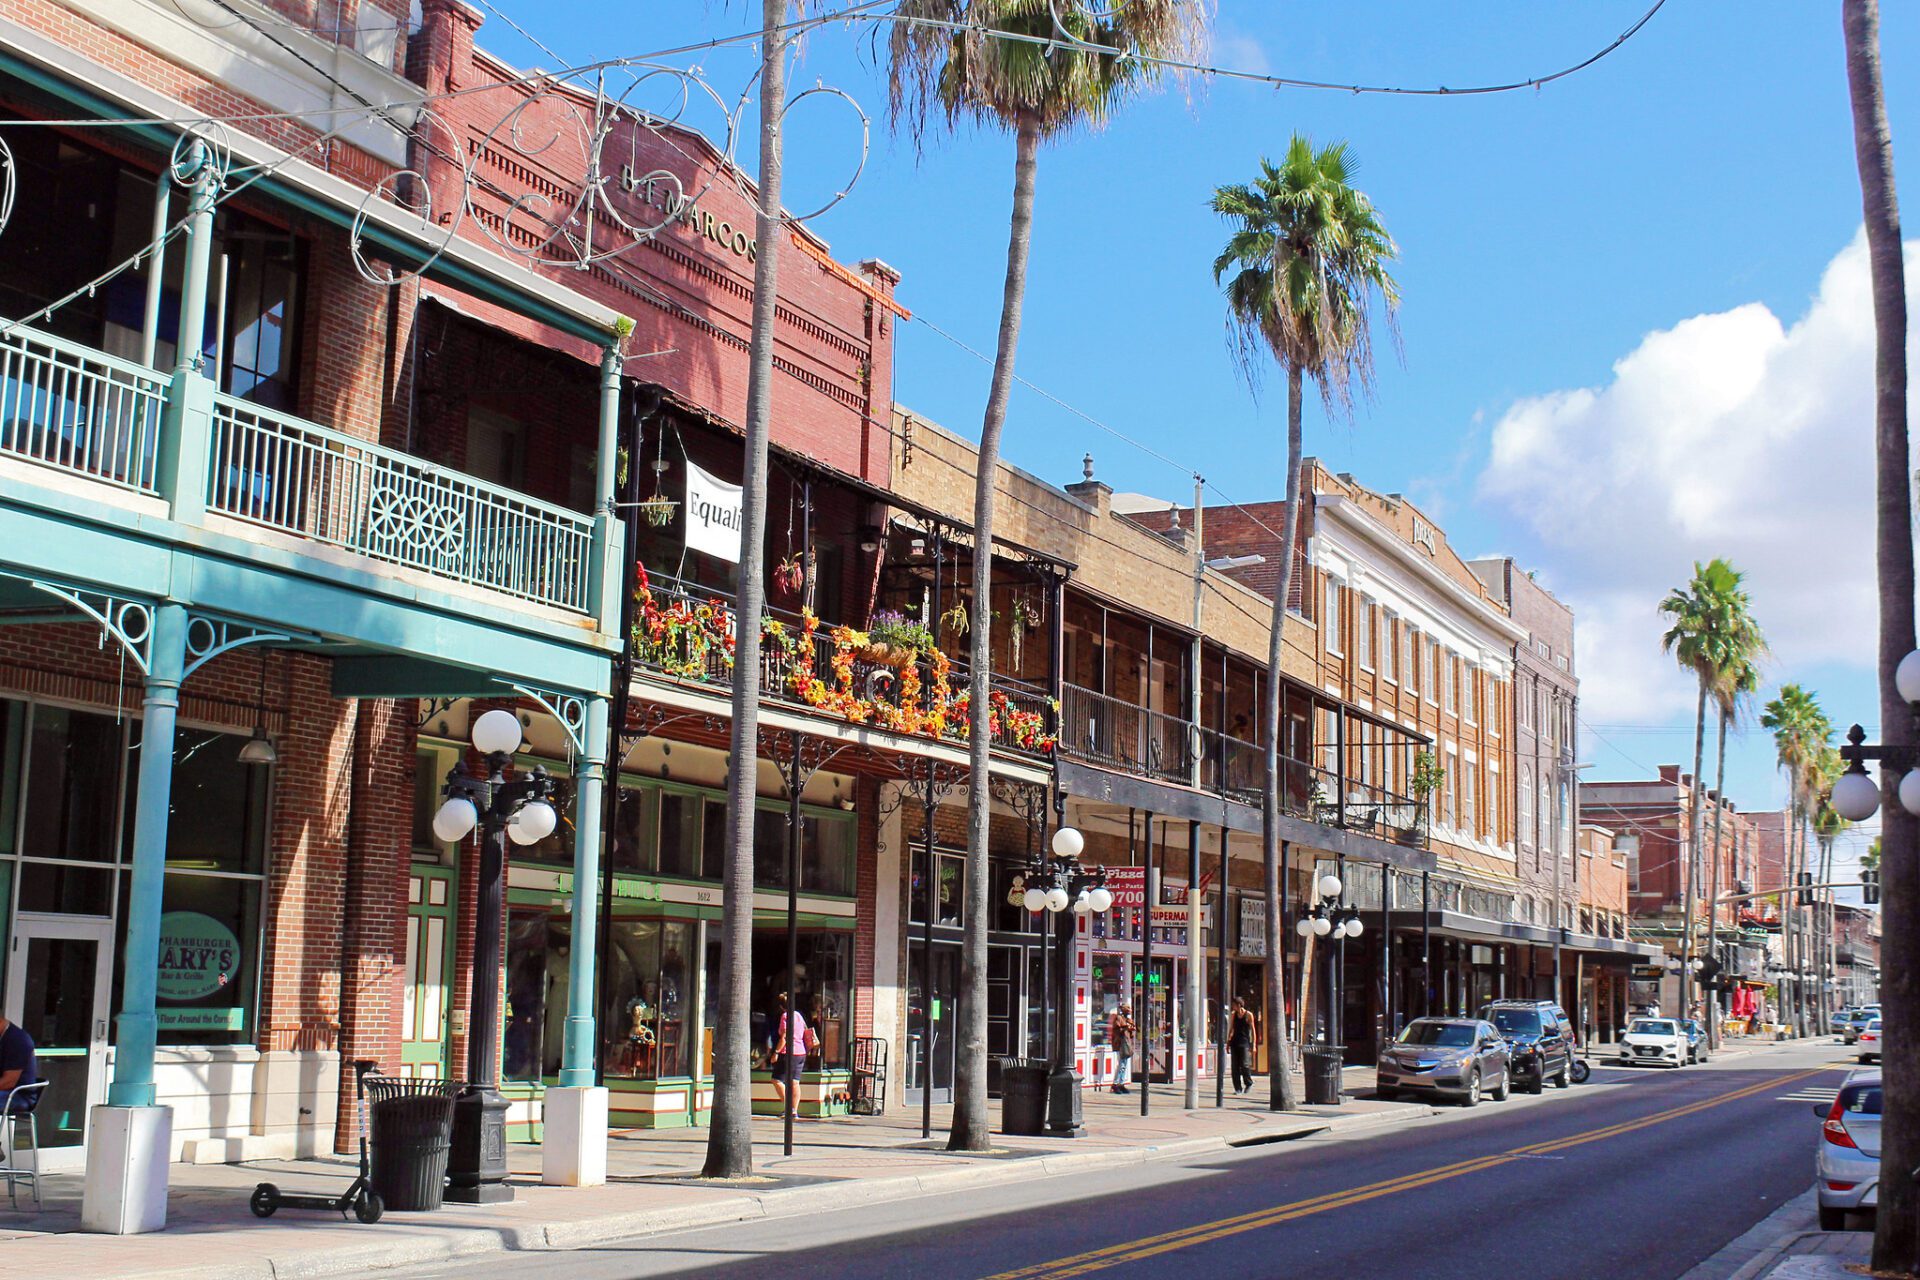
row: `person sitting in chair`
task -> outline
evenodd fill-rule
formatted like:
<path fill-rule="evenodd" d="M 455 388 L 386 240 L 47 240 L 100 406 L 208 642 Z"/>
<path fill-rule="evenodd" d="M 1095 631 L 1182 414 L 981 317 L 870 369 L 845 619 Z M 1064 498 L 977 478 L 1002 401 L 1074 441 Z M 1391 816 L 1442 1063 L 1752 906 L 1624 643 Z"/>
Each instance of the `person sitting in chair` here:
<path fill-rule="evenodd" d="M 34 1042 L 24 1028 L 0 1015 L 0 1114 L 12 1109 L 12 1096 L 14 1091 L 37 1083 Z M 30 1095 L 31 1100 L 23 1102 L 21 1110 L 30 1109 L 38 1095 Z"/>

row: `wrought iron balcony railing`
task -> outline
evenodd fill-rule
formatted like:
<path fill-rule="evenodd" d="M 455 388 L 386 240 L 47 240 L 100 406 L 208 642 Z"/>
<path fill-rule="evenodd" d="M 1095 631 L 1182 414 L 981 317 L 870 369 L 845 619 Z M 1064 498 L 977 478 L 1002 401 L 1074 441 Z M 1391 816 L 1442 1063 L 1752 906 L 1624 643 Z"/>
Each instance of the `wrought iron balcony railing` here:
<path fill-rule="evenodd" d="M 965 666 L 939 653 L 879 644 L 855 629 L 828 625 L 804 615 L 773 614 L 763 628 L 761 682 L 763 696 L 835 719 L 906 735 L 957 742 L 967 741 L 969 690 Z M 736 643 L 736 618 L 730 598 L 685 584 L 655 579 L 644 584 L 633 638 L 636 661 L 645 668 L 683 681 L 725 687 L 731 683 Z M 1044 758 L 1054 749 L 1051 708 L 1043 690 L 997 678 L 991 692 L 994 748 Z"/>
<path fill-rule="evenodd" d="M 441 577 L 576 612 L 589 612 L 592 518 L 224 394 L 215 397 L 206 506 L 210 510 Z"/>
<path fill-rule="evenodd" d="M 152 495 L 156 493 L 157 448 L 164 414 L 167 377 L 145 367 L 16 324 L 0 336 L 0 451 L 62 472 Z"/>

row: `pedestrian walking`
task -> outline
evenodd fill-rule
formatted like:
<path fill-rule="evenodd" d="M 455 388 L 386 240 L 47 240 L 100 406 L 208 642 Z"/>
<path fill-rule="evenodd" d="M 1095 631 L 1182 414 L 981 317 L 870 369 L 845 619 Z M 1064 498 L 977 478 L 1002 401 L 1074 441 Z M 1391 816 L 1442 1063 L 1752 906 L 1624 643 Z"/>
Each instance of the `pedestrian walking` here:
<path fill-rule="evenodd" d="M 782 992 L 776 998 L 776 1031 L 773 1048 L 772 1065 L 773 1084 L 781 1100 L 782 1116 L 790 1109 L 797 1115 L 797 1092 L 804 1064 L 815 1046 L 815 1033 L 798 1011 L 789 1012 L 788 994 Z"/>
<path fill-rule="evenodd" d="M 1134 1051 L 1135 1025 L 1125 1005 L 1116 1005 L 1109 1015 L 1108 1028 L 1108 1043 L 1117 1060 L 1109 1091 L 1118 1094 L 1131 1093 L 1127 1083 L 1131 1076 L 1131 1063 Z"/>
<path fill-rule="evenodd" d="M 1229 1050 L 1231 1058 L 1233 1084 L 1236 1095 L 1244 1094 L 1252 1088 L 1253 1076 L 1250 1063 L 1256 1028 L 1254 1016 L 1241 997 L 1234 997 L 1229 1019 Z"/>

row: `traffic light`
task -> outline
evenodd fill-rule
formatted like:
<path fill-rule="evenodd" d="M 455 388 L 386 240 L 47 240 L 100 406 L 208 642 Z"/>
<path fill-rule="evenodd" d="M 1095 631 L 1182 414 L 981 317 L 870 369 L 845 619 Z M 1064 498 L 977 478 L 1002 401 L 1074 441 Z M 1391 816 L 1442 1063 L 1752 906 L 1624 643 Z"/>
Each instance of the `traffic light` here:
<path fill-rule="evenodd" d="M 1870 905 L 1877 904 L 1881 901 L 1881 891 L 1880 874 L 1877 869 L 1864 869 L 1861 874 L 1861 885 L 1863 902 Z"/>
<path fill-rule="evenodd" d="M 1800 887 L 1798 893 L 1798 900 L 1801 905 L 1813 905 L 1815 897 L 1812 887 L 1813 883 L 1813 874 L 1805 871 L 1798 873 L 1798 880 Z"/>

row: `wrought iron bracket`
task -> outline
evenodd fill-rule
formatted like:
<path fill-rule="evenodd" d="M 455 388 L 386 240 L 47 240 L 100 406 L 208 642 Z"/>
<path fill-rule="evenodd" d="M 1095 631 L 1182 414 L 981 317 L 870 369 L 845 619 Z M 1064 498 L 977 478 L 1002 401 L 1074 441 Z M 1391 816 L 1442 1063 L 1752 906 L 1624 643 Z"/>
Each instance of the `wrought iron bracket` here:
<path fill-rule="evenodd" d="M 104 635 L 112 638 L 144 675 L 149 674 L 153 623 L 153 604 L 149 601 L 118 596 L 109 592 L 79 588 L 41 579 L 28 579 L 31 587 L 67 603 L 98 623 Z"/>
<path fill-rule="evenodd" d="M 585 701 L 581 696 L 510 681 L 507 686 L 533 700 L 555 718 L 565 732 L 575 754 L 585 754 Z"/>
<path fill-rule="evenodd" d="M 1004 804 L 1031 827 L 1043 826 L 1051 806 L 1048 787 L 1042 784 L 1007 778 L 996 775 L 989 778 L 989 790 L 992 798 Z"/>
<path fill-rule="evenodd" d="M 1838 755 L 1846 764 L 1863 767 L 1865 762 L 1871 760 L 1880 761 L 1884 767 L 1902 774 L 1920 766 L 1920 746 L 1911 745 L 1869 744 L 1865 742 L 1865 730 L 1856 723 L 1847 732 L 1847 744 L 1838 748 Z M 1915 718 L 1920 721 L 1920 713 Z"/>
<path fill-rule="evenodd" d="M 426 697 L 418 699 L 418 712 L 415 725 L 416 731 L 424 729 L 430 721 L 448 711 L 462 699 L 458 697 Z"/>
<path fill-rule="evenodd" d="M 250 644 L 319 643 L 320 637 L 307 633 L 297 633 L 287 629 L 275 629 L 207 614 L 196 614 L 189 618 L 186 641 L 188 660 L 183 672 L 183 680 L 213 659 L 225 653 Z"/>
<path fill-rule="evenodd" d="M 761 728 L 759 735 L 758 750 L 778 766 L 788 799 L 802 794 L 812 778 L 834 760 L 851 748 L 852 744 L 836 742 L 791 730 Z"/>

